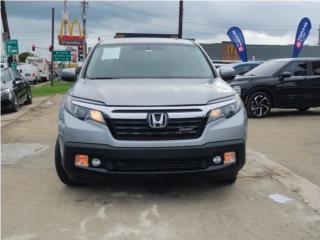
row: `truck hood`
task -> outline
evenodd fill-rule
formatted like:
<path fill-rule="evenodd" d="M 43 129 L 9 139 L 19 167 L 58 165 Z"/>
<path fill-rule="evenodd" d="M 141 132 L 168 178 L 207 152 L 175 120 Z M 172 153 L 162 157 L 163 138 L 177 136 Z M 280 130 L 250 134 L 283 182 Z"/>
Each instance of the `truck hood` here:
<path fill-rule="evenodd" d="M 112 106 L 161 106 L 194 105 L 205 105 L 210 101 L 234 95 L 235 93 L 231 87 L 221 79 L 208 80 L 200 79 L 112 79 L 92 80 L 78 79 L 73 89 L 72 95 L 78 97 L 103 102 L 107 105 Z"/>

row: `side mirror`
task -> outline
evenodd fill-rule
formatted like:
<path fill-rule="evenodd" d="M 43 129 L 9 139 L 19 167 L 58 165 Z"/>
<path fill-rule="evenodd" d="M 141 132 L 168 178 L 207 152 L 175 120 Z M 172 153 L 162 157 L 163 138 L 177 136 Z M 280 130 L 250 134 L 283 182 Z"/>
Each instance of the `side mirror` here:
<path fill-rule="evenodd" d="M 224 66 L 222 68 L 221 66 L 219 70 L 221 78 L 226 81 L 229 82 L 227 81 L 232 81 L 236 76 L 236 72 L 232 67 Z"/>
<path fill-rule="evenodd" d="M 65 81 L 76 81 L 77 77 L 76 68 L 66 68 L 62 70 L 61 71 L 61 79 Z"/>
<path fill-rule="evenodd" d="M 23 79 L 18 77 L 14 79 L 13 82 L 14 85 L 19 84 L 21 80 L 22 82 Z"/>
<path fill-rule="evenodd" d="M 82 67 L 77 67 L 75 73 L 76 71 L 76 77 L 78 77 L 81 71 Z"/>
<path fill-rule="evenodd" d="M 282 72 L 284 73 L 280 74 L 280 80 L 282 80 L 286 78 L 289 78 L 293 75 L 289 72 Z"/>

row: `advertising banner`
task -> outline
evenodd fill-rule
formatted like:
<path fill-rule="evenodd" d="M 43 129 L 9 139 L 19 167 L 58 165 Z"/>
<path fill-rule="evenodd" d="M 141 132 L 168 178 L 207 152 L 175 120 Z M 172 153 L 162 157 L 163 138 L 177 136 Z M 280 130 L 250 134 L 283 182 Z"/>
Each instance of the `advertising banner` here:
<path fill-rule="evenodd" d="M 240 28 L 233 26 L 235 27 L 231 27 L 228 31 L 227 34 L 234 45 L 240 58 L 243 62 L 247 62 L 247 53 L 245 41 L 243 34 Z"/>
<path fill-rule="evenodd" d="M 297 29 L 296 36 L 293 48 L 293 56 L 291 57 L 295 58 L 298 57 L 301 50 L 303 46 L 304 42 L 307 38 L 309 34 L 311 27 L 312 27 L 311 22 L 308 17 L 304 17 L 300 22 Z"/>

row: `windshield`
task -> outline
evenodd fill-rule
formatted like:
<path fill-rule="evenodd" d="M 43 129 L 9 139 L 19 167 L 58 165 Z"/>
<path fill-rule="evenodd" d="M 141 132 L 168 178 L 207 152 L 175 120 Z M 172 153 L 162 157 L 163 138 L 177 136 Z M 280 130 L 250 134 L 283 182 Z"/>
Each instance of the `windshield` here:
<path fill-rule="evenodd" d="M 171 44 L 162 44 L 134 43 L 132 44 L 123 44 L 101 45 L 96 48 L 90 60 L 86 73 L 86 78 L 93 79 L 124 78 L 213 78 L 213 73 L 211 68 L 205 57 L 199 47 L 193 45 Z"/>
<path fill-rule="evenodd" d="M 284 61 L 274 60 L 270 60 L 272 61 L 267 61 L 256 67 L 250 71 L 245 74 L 247 76 L 272 76 L 276 73 L 283 67 L 284 67 L 287 62 L 283 60 Z"/>

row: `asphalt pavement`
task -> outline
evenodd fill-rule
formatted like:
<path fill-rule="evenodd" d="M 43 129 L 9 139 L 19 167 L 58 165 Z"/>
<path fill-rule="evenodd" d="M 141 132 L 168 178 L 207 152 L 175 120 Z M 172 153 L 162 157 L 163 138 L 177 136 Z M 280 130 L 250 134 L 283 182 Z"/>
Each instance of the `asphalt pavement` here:
<path fill-rule="evenodd" d="M 54 145 L 57 135 L 57 110 L 63 95 L 56 95 L 48 98 L 35 99 L 30 108 L 22 107 L 20 115 L 6 114 L 2 116 L 2 163 L 1 178 L 2 194 L 1 198 L 2 220 L 2 239 L 7 240 L 57 239 L 102 240 L 114 239 L 147 240 L 173 239 L 258 240 L 294 240 L 299 239 L 320 240 L 320 179 L 319 175 L 320 165 L 320 108 L 313 109 L 308 113 L 301 114 L 295 111 L 276 110 L 266 119 L 249 119 L 249 126 L 247 152 L 247 162 L 235 185 L 223 185 L 212 183 L 203 178 L 173 179 L 127 178 L 113 179 L 101 184 L 75 188 L 64 186 L 57 178 L 54 167 Z"/>

